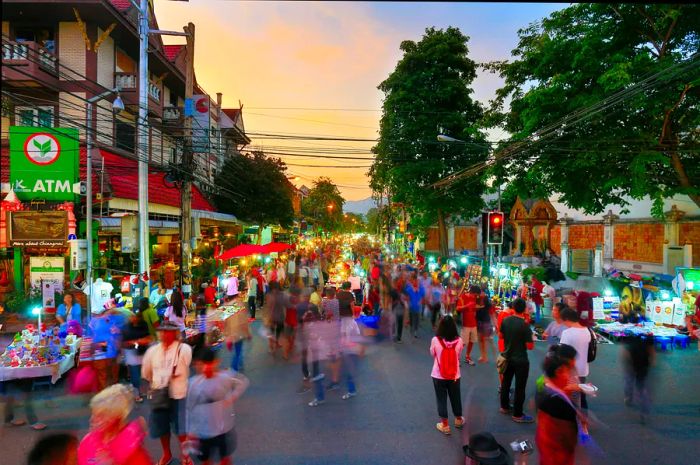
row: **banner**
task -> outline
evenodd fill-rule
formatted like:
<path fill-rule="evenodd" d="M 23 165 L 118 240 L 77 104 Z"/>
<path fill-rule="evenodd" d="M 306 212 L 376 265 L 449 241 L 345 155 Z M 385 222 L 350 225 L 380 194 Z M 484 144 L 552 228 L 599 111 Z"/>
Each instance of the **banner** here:
<path fill-rule="evenodd" d="M 75 201 L 76 196 L 74 192 L 73 185 L 79 181 L 79 133 L 77 129 L 69 128 L 42 128 L 10 126 L 10 181 L 11 187 L 21 201 L 36 199 L 52 201 Z"/>
<path fill-rule="evenodd" d="M 192 96 L 194 110 L 192 120 L 192 151 L 195 153 L 208 153 L 210 149 L 210 100 L 209 95 L 200 95 Z"/>
<path fill-rule="evenodd" d="M 33 289 L 39 289 L 44 284 L 53 284 L 54 288 L 62 292 L 65 273 L 65 261 L 63 257 L 30 257 L 30 284 Z"/>

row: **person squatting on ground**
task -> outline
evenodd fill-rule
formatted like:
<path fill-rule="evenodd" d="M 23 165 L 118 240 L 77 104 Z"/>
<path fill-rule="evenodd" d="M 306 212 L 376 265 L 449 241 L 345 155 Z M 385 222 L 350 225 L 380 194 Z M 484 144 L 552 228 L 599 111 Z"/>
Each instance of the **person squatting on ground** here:
<path fill-rule="evenodd" d="M 434 360 L 431 375 L 436 397 L 438 413 L 441 421 L 435 425 L 439 431 L 445 434 L 451 434 L 448 418 L 447 399 L 449 397 L 455 419 L 455 428 L 462 428 L 464 424 L 461 401 L 459 355 L 463 346 L 463 342 L 459 336 L 456 324 L 452 316 L 448 314 L 440 320 L 436 334 L 432 339 L 430 347 L 430 352 Z"/>
<path fill-rule="evenodd" d="M 197 356 L 195 367 L 198 374 L 191 379 L 186 400 L 187 424 L 186 431 L 192 446 L 199 451 L 198 457 L 203 465 L 209 465 L 213 463 L 213 454 L 217 454 L 219 458 L 219 465 L 232 465 L 232 455 L 235 451 L 237 442 L 234 420 L 234 405 L 248 387 L 249 383 L 248 379 L 240 373 L 236 374 L 229 370 L 219 371 L 219 362 L 215 353 L 211 348 L 205 348 Z"/>

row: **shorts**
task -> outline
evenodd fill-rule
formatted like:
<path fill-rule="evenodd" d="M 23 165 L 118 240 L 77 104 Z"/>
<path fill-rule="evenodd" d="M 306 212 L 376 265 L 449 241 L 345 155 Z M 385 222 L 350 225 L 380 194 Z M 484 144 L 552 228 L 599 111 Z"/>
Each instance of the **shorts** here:
<path fill-rule="evenodd" d="M 277 323 L 273 322 L 270 327 L 271 335 L 275 340 L 279 339 L 284 329 L 284 324 L 282 323 Z"/>
<path fill-rule="evenodd" d="M 477 325 L 478 334 L 483 337 L 488 337 L 492 336 L 493 332 L 493 328 L 492 324 L 489 320 L 488 322 L 478 322 Z"/>
<path fill-rule="evenodd" d="M 185 399 L 170 399 L 170 408 L 162 410 L 152 410 L 149 420 L 149 431 L 151 438 L 155 439 L 172 433 L 178 436 L 185 434 L 186 421 L 185 416 L 186 412 L 185 405 Z"/>
<path fill-rule="evenodd" d="M 199 448 L 200 452 L 198 457 L 202 461 L 209 461 L 213 452 L 218 451 L 218 458 L 220 461 L 234 453 L 237 446 L 237 437 L 235 429 L 232 429 L 231 431 L 215 437 L 203 439 L 199 439 Z"/>
<path fill-rule="evenodd" d="M 463 327 L 461 331 L 461 335 L 464 345 L 470 342 L 474 343 L 478 342 L 478 335 L 476 327 Z"/>

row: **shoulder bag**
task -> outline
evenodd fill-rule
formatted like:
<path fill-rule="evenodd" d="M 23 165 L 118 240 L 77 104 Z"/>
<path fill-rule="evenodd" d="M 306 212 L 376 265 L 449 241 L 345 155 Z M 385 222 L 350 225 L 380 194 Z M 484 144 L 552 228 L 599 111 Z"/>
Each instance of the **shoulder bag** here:
<path fill-rule="evenodd" d="M 170 378 L 168 384 L 164 387 L 156 389 L 152 389 L 149 394 L 150 401 L 152 410 L 166 410 L 170 408 L 170 397 L 169 390 Z M 176 369 L 179 362 L 179 355 L 182 344 L 178 344 L 178 347 L 174 363 L 172 368 L 171 377 L 175 375 Z M 165 359 L 165 352 L 164 357 Z"/>

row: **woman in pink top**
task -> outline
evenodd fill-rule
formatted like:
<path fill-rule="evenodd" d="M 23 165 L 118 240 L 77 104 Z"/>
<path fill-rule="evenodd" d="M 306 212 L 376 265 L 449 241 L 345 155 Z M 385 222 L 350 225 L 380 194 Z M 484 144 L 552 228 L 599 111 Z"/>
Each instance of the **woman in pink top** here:
<path fill-rule="evenodd" d="M 451 434 L 448 418 L 447 399 L 449 397 L 455 419 L 455 427 L 461 429 L 464 424 L 461 400 L 459 355 L 463 347 L 463 343 L 454 320 L 450 313 L 440 320 L 435 337 L 431 340 L 430 352 L 434 359 L 433 367 L 431 374 L 436 396 L 438 413 L 441 420 L 435 427 L 444 434 Z"/>

